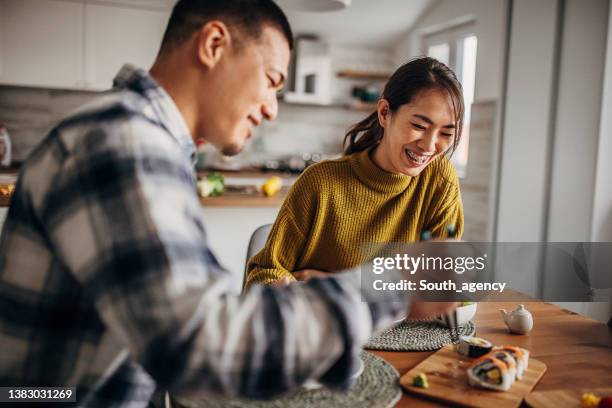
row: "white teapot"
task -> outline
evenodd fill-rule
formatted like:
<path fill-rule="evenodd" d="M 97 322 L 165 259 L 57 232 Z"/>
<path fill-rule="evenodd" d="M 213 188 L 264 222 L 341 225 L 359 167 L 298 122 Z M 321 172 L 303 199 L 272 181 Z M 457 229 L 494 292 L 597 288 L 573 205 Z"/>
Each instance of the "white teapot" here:
<path fill-rule="evenodd" d="M 512 333 L 525 334 L 532 330 L 533 326 L 533 318 L 531 313 L 520 303 L 516 309 L 509 313 L 504 309 L 500 309 L 503 318 L 505 323 L 508 327 Z"/>

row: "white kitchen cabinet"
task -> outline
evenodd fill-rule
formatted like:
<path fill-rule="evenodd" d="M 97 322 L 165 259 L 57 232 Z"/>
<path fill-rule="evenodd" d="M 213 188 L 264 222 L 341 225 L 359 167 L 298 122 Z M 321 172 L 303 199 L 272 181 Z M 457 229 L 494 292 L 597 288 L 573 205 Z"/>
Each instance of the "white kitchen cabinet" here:
<path fill-rule="evenodd" d="M 243 281 L 248 244 L 252 233 L 260 226 L 274 223 L 279 210 L 279 207 L 203 207 L 203 217 L 208 239 L 208 244 L 219 261 L 232 275 L 234 284 L 233 289 L 240 293 Z"/>
<path fill-rule="evenodd" d="M 82 54 L 83 50 L 83 4 L 75 1 L 7 0 L 0 0 L 0 84 L 34 86 L 58 88 L 76 88 L 82 86 L 83 76 Z"/>
<path fill-rule="evenodd" d="M 87 89 L 102 90 L 110 88 L 114 77 L 123 64 L 129 62 L 141 68 L 149 69 L 155 58 L 170 14 L 170 10 L 159 10 L 151 8 L 137 8 L 120 6 L 109 4 L 93 4 L 87 3 L 85 7 L 85 42 L 84 53 L 85 75 L 85 85 Z"/>

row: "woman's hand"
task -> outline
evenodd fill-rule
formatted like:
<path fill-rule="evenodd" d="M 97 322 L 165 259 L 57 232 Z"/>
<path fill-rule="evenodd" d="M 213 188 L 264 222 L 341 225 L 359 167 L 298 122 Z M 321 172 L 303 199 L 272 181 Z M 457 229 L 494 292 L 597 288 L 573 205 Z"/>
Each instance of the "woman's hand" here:
<path fill-rule="evenodd" d="M 330 276 L 330 273 L 325 271 L 314 269 L 304 269 L 302 270 L 293 272 L 294 277 L 299 281 L 307 281 L 313 278 L 326 278 Z"/>

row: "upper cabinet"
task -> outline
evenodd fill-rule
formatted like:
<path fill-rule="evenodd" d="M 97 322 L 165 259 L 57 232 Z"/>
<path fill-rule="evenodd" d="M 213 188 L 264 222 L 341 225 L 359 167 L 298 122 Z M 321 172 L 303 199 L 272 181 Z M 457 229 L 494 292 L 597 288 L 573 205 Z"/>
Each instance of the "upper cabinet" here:
<path fill-rule="evenodd" d="M 72 89 L 103 90 L 112 87 L 112 79 L 124 63 L 131 63 L 147 70 L 154 60 L 158 50 L 174 0 L 0 0 L 0 84 Z"/>
<path fill-rule="evenodd" d="M 140 68 L 149 69 L 155 58 L 169 17 L 169 11 L 157 10 L 153 8 L 137 8 L 98 4 L 87 4 L 85 11 L 85 59 L 85 84 L 88 89 L 102 90 L 110 88 L 115 75 L 124 63 L 130 63 Z"/>
<path fill-rule="evenodd" d="M 0 0 L 0 83 L 15 85 L 50 87 L 64 87 L 73 88 L 82 86 L 83 72 L 82 52 L 83 48 L 83 3 L 67 1 L 14 0 Z"/>

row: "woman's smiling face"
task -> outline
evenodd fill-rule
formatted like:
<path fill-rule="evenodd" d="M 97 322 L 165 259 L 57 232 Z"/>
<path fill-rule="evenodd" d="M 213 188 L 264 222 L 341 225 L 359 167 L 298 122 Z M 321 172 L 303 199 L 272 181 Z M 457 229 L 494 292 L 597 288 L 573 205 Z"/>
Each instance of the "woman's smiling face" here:
<path fill-rule="evenodd" d="M 381 125 L 384 129 L 384 134 L 380 143 L 374 152 L 373 159 L 378 166 L 390 173 L 417 176 L 436 157 L 443 154 L 453 145 L 453 141 L 456 136 L 455 117 L 452 101 L 447 91 L 436 89 L 421 91 L 410 103 L 402 105 L 394 112 L 390 112 L 388 101 L 382 99 L 378 105 L 378 118 Z"/>

